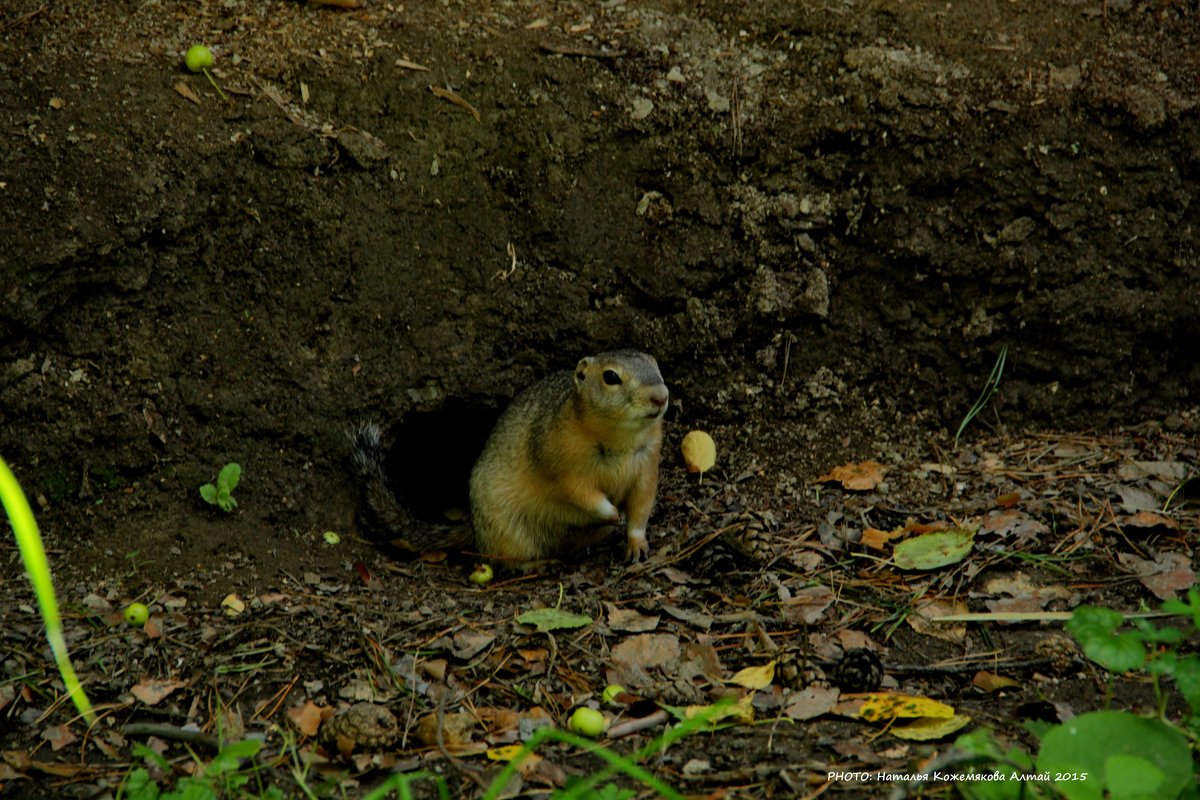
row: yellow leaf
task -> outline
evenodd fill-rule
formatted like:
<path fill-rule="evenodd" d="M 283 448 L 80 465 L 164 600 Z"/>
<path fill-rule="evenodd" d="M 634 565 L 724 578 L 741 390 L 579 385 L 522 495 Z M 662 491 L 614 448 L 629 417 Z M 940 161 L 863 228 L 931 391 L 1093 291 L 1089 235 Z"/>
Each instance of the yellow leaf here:
<path fill-rule="evenodd" d="M 232 617 L 238 616 L 245 611 L 245 603 L 235 594 L 231 593 L 224 598 L 221 605 L 226 615 Z"/>
<path fill-rule="evenodd" d="M 749 667 L 742 669 L 731 678 L 730 682 L 748 689 L 761 689 L 770 685 L 773 680 L 776 661 L 773 660 L 764 665 Z"/>
<path fill-rule="evenodd" d="M 715 442 L 709 434 L 703 431 L 691 431 L 684 437 L 681 447 L 685 464 L 689 472 L 696 472 L 703 473 L 714 467 L 716 456 L 716 449 Z"/>
<path fill-rule="evenodd" d="M 929 698 L 890 692 L 878 692 L 865 694 L 845 696 L 833 710 L 837 713 L 869 721 L 881 722 L 899 718 L 916 718 L 927 717 L 945 719 L 954 716 L 955 711 L 951 706 Z"/>
<path fill-rule="evenodd" d="M 754 711 L 752 705 L 752 695 L 747 695 L 736 702 L 725 707 L 709 719 L 709 723 L 714 725 L 718 722 L 727 719 L 731 719 L 736 722 L 748 724 L 752 723 L 754 718 Z M 685 708 L 685 716 L 688 720 L 704 714 L 712 714 L 713 705 L 704 705 L 702 706 L 689 706 Z"/>
<path fill-rule="evenodd" d="M 518 744 L 511 745 L 487 749 L 486 754 L 487 758 L 493 761 L 499 761 L 508 762 L 515 758 L 522 749 L 522 745 Z"/>
<path fill-rule="evenodd" d="M 930 741 L 943 738 L 960 730 L 971 722 L 971 717 L 964 715 L 956 714 L 948 718 L 922 718 L 903 726 L 892 727 L 889 732 L 897 738 L 914 741 Z"/>

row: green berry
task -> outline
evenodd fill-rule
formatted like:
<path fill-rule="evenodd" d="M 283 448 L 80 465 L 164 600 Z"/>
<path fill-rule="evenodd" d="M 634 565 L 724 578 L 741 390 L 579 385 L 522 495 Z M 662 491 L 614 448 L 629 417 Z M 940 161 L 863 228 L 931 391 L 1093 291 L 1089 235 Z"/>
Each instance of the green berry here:
<path fill-rule="evenodd" d="M 493 568 L 488 564 L 482 564 L 475 569 L 469 577 L 469 580 L 479 585 L 485 585 L 491 582 L 494 576 Z"/>
<path fill-rule="evenodd" d="M 569 721 L 568 726 L 572 731 L 591 738 L 596 738 L 602 733 L 605 727 L 605 719 L 602 713 L 594 709 L 586 707 L 580 707 L 574 711 Z"/>
<path fill-rule="evenodd" d="M 147 606 L 141 603 L 135 602 L 129 604 L 124 610 L 123 615 L 126 623 L 132 626 L 141 627 L 145 625 L 149 618 L 149 610 Z"/>
<path fill-rule="evenodd" d="M 616 696 L 626 691 L 624 687 L 616 684 L 613 684 L 608 686 L 603 690 L 602 697 L 603 702 L 607 705 L 613 705 L 617 704 Z"/>
<path fill-rule="evenodd" d="M 196 73 L 200 72 L 212 66 L 214 62 L 214 57 L 212 51 L 207 47 L 203 45 L 194 45 L 187 50 L 185 57 L 185 64 L 189 71 Z"/>

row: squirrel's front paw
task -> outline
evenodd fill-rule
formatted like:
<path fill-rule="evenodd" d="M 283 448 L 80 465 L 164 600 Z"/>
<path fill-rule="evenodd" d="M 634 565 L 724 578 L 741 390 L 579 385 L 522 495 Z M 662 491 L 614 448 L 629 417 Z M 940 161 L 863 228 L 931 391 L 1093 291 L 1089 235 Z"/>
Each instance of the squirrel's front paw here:
<path fill-rule="evenodd" d="M 635 563 L 644 561 L 648 558 L 650 549 L 646 536 L 645 531 L 641 529 L 631 529 L 627 535 L 627 543 L 626 554 L 628 562 Z"/>
<path fill-rule="evenodd" d="M 607 522 L 618 523 L 621 521 L 621 515 L 619 509 L 606 497 L 602 497 L 600 503 L 597 504 L 594 510 L 599 519 Z"/>

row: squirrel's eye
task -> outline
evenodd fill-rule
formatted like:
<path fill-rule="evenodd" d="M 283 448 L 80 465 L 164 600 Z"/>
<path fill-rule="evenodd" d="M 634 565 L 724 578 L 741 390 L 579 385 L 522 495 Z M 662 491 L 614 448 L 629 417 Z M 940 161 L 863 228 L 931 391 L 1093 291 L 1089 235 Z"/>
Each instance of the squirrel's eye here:
<path fill-rule="evenodd" d="M 611 369 L 607 369 L 602 373 L 602 377 L 605 384 L 612 386 L 618 385 L 622 382 L 619 374 L 615 371 Z"/>

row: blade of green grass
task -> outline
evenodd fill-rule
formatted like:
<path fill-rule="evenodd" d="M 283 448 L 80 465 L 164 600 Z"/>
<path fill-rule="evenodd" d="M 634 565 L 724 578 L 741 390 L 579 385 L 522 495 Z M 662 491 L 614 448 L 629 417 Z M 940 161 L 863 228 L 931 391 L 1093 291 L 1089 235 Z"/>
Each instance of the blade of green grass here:
<path fill-rule="evenodd" d="M 21 556 L 35 593 L 46 629 L 46 635 L 68 693 L 79 711 L 89 724 L 97 720 L 92 706 L 74 670 L 68 654 L 51 575 L 43 544 L 34 516 L 23 491 L 7 464 L 0 457 L 0 499 L 11 522 Z"/>
<path fill-rule="evenodd" d="M 1000 381 L 1006 363 L 1007 351 L 1007 344 L 1001 349 L 990 375 L 978 399 L 962 420 L 956 432 L 954 441 L 957 446 L 962 433 L 972 420 L 984 409 L 991 398 L 998 390 Z"/>

